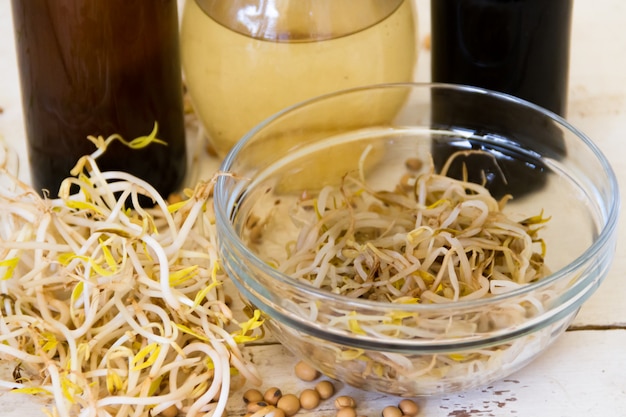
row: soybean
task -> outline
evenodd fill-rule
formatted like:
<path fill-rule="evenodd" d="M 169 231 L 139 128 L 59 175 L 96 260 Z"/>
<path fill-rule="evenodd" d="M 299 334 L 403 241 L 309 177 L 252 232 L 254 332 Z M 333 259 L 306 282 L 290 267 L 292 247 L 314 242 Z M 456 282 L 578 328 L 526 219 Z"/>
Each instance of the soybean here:
<path fill-rule="evenodd" d="M 336 417 L 357 417 L 357 414 L 355 408 L 351 407 L 341 407 L 343 408 L 339 408 L 336 414 Z"/>
<path fill-rule="evenodd" d="M 335 407 L 338 409 L 344 408 L 349 407 L 347 408 L 352 408 L 356 407 L 356 404 L 353 398 L 348 396 L 340 396 L 335 399 Z"/>
<path fill-rule="evenodd" d="M 277 403 L 277 407 L 284 411 L 286 417 L 295 415 L 300 409 L 300 402 L 297 396 L 293 394 L 285 394 L 279 399 Z"/>
<path fill-rule="evenodd" d="M 397 407 L 395 406 L 388 406 L 383 409 L 382 413 L 382 417 L 402 417 L 403 415 L 402 411 Z"/>
<path fill-rule="evenodd" d="M 246 408 L 247 412 L 251 413 L 255 413 L 263 408 L 268 406 L 268 404 L 264 401 L 255 401 L 257 402 L 252 402 L 247 404 Z"/>
<path fill-rule="evenodd" d="M 272 405 L 276 405 L 278 401 L 281 397 L 282 393 L 280 389 L 276 387 L 271 387 L 264 393 L 263 398 L 267 403 Z"/>
<path fill-rule="evenodd" d="M 318 392 L 321 399 L 324 400 L 328 399 L 333 396 L 335 392 L 335 388 L 331 381 L 327 381 L 329 380 L 325 380 L 317 383 L 315 387 L 316 391 Z"/>
<path fill-rule="evenodd" d="M 408 399 L 404 399 L 402 400 L 401 400 L 398 407 L 402 412 L 404 416 L 412 417 L 416 416 L 419 412 L 419 406 L 413 401 Z"/>
<path fill-rule="evenodd" d="M 248 389 L 243 395 L 243 400 L 245 404 L 261 401 L 264 399 L 263 394 L 259 391 L 255 389 Z"/>
<path fill-rule="evenodd" d="M 313 381 L 319 377 L 319 372 L 315 369 L 303 361 L 299 361 L 295 366 L 295 373 L 297 377 L 304 381 Z"/>
<path fill-rule="evenodd" d="M 304 389 L 300 394 L 300 403 L 301 407 L 307 410 L 311 410 L 317 407 L 320 403 L 320 395 L 317 390 L 311 389 Z"/>
<path fill-rule="evenodd" d="M 423 162 L 421 159 L 415 158 L 410 158 L 405 161 L 405 167 L 410 170 L 412 171 L 416 171 L 420 170 L 423 166 Z"/>

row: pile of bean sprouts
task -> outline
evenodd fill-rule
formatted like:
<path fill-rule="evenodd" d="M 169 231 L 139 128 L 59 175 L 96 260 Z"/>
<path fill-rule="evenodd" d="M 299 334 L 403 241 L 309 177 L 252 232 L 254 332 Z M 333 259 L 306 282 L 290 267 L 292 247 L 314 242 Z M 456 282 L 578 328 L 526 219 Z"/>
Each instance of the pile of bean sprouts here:
<path fill-rule="evenodd" d="M 54 399 L 49 416 L 92 416 L 223 415 L 233 374 L 257 384 L 261 381 L 254 367 L 243 357 L 239 346 L 260 336 L 262 323 L 258 311 L 238 321 L 230 310 L 223 286 L 225 278 L 217 254 L 211 201 L 213 181 L 201 182 L 179 202 L 169 203 L 148 183 L 125 172 L 101 172 L 94 158 L 99 152 L 82 158 L 62 185 L 57 198 L 42 198 L 30 187 L 18 180 L 7 166 L 7 158 L 1 160 L 0 176 L 0 358 L 16 363 L 11 379 L 0 380 L 0 388 Z M 132 147 L 140 147 L 156 140 L 154 134 L 126 143 Z M 139 195 L 153 199 L 155 207 L 141 208 Z M 106 139 L 99 138 L 100 148 L 120 136 Z"/>
<path fill-rule="evenodd" d="M 340 186 L 327 186 L 314 195 L 307 193 L 288 209 L 297 233 L 288 243 L 283 254 L 268 256 L 260 252 L 275 268 L 289 276 L 318 288 L 347 297 L 393 303 L 397 305 L 424 304 L 440 304 L 444 307 L 460 301 L 484 299 L 536 282 L 550 273 L 544 261 L 546 245 L 539 235 L 540 230 L 548 220 L 542 213 L 529 217 L 517 217 L 503 210 L 511 196 L 496 200 L 484 186 L 435 173 L 432 169 L 416 174 L 404 174 L 393 191 L 377 191 L 368 186 L 362 175 L 346 175 Z M 307 302 L 300 313 L 311 320 L 356 333 L 404 338 L 435 338 L 475 334 L 520 323 L 529 317 L 544 311 L 544 305 L 553 295 L 542 296 L 532 294 L 507 308 L 465 316 L 456 313 L 453 323 L 448 315 L 437 312 L 432 316 L 397 313 L 402 318 L 371 316 L 348 310 L 340 312 L 336 309 L 314 308 L 310 311 Z M 255 222 L 264 229 L 251 234 L 257 236 L 257 248 L 263 248 L 271 238 L 271 218 Z"/>

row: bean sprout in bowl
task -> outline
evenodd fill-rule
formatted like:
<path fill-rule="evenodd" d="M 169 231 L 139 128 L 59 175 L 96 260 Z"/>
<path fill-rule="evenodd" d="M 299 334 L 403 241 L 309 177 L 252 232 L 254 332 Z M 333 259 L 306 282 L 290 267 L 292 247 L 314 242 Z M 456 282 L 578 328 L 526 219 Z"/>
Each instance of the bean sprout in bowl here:
<path fill-rule="evenodd" d="M 619 200 L 615 176 L 604 156 L 585 135 L 559 117 L 517 98 L 473 87 L 429 84 L 394 84 L 367 87 L 329 94 L 291 107 L 260 124 L 240 141 L 223 162 L 215 190 L 216 218 L 219 244 L 224 266 L 247 302 L 265 313 L 267 326 L 282 344 L 325 374 L 364 389 L 400 395 L 434 395 L 470 389 L 504 378 L 529 363 L 565 331 L 580 307 L 605 278 L 614 254 Z"/>

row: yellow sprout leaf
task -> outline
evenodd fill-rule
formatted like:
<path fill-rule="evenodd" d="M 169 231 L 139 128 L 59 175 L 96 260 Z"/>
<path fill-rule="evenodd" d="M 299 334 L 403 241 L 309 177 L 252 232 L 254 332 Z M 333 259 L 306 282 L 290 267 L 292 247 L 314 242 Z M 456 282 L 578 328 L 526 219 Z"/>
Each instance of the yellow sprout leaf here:
<path fill-rule="evenodd" d="M 365 360 L 370 359 L 363 355 L 364 351 L 361 349 L 349 349 L 342 351 L 339 355 L 339 359 L 348 361 L 351 360 L 360 359 L 358 358 Z"/>
<path fill-rule="evenodd" d="M 408 232 L 406 239 L 410 244 L 415 245 L 423 240 L 427 239 L 428 237 L 432 236 L 433 232 L 431 228 L 422 226 Z"/>
<path fill-rule="evenodd" d="M 404 319 L 411 318 L 415 316 L 415 313 L 403 312 L 392 312 L 387 314 L 390 320 L 394 323 L 401 323 Z"/>
<path fill-rule="evenodd" d="M 243 344 L 251 342 L 258 340 L 260 336 L 255 335 L 251 335 L 237 334 L 238 335 L 233 335 L 233 340 L 238 344 Z"/>
<path fill-rule="evenodd" d="M 318 203 L 318 199 L 314 199 L 313 201 L 313 205 L 314 211 L 316 215 L 317 220 L 320 220 L 322 217 L 321 213 L 319 210 Z"/>
<path fill-rule="evenodd" d="M 175 323 L 175 326 L 180 330 L 185 333 L 195 337 L 200 340 L 207 342 L 210 342 L 210 339 L 204 335 L 197 332 L 186 326 L 181 324 Z"/>
<path fill-rule="evenodd" d="M 199 268 L 199 265 L 192 265 L 192 266 L 176 271 L 170 273 L 169 281 L 171 286 L 176 287 L 174 286 L 180 285 L 197 276 Z"/>
<path fill-rule="evenodd" d="M 147 345 L 138 352 L 133 358 L 131 362 L 132 366 L 133 366 L 132 370 L 135 371 L 141 370 L 149 367 L 154 364 L 161 350 L 161 347 L 158 343 L 154 342 Z"/>
<path fill-rule="evenodd" d="M 15 257 L 15 258 L 6 259 L 0 261 L 0 268 L 6 268 L 4 273 L 2 276 L 2 280 L 6 280 L 10 279 L 13 275 L 15 269 L 19 263 L 19 258 Z"/>
<path fill-rule="evenodd" d="M 31 395 L 36 395 L 40 394 L 46 396 L 51 396 L 52 394 L 51 392 L 43 388 L 37 387 L 25 387 L 23 388 L 19 388 L 13 389 L 9 392 L 16 393 L 21 393 Z"/>
<path fill-rule="evenodd" d="M 436 277 L 432 274 L 426 271 L 422 270 L 415 271 L 423 281 L 427 284 L 431 284 L 435 281 Z"/>
<path fill-rule="evenodd" d="M 158 124 L 159 123 L 155 122 L 153 129 L 148 136 L 141 136 L 136 138 L 129 142 L 124 141 L 121 137 L 117 139 L 119 139 L 129 147 L 132 149 L 140 149 L 145 147 L 153 143 L 157 143 L 159 144 L 166 145 L 168 143 L 156 137 L 158 130 Z"/>
<path fill-rule="evenodd" d="M 420 300 L 419 298 L 415 297 L 411 297 L 403 296 L 405 297 L 400 297 L 394 300 L 393 299 L 393 303 L 398 304 L 418 304 Z"/>
<path fill-rule="evenodd" d="M 86 362 L 89 360 L 91 353 L 91 349 L 88 343 L 87 342 L 83 342 L 83 343 L 78 344 L 77 351 L 80 359 L 82 357 L 82 361 Z"/>
<path fill-rule="evenodd" d="M 437 207 L 443 204 L 448 204 L 451 202 L 447 199 L 439 199 L 427 207 L 427 209 L 432 209 Z"/>
<path fill-rule="evenodd" d="M 551 217 L 544 218 L 543 215 L 543 208 L 540 213 L 540 214 L 533 216 L 527 218 L 520 222 L 521 225 L 527 226 L 541 224 L 548 222 L 551 218 Z"/>
<path fill-rule="evenodd" d="M 102 250 L 105 261 L 111 271 L 115 272 L 118 270 L 118 266 L 119 266 L 115 259 L 110 250 L 103 239 L 99 239 L 99 242 L 101 250 Z"/>
<path fill-rule="evenodd" d="M 89 190 L 94 187 L 94 183 L 91 178 L 91 177 L 87 175 L 86 176 L 84 172 L 80 172 L 79 174 L 78 172 L 78 179 L 82 182 L 83 182 L 88 186 L 86 187 L 81 187 L 80 189 L 81 193 L 85 196 L 85 200 L 88 201 L 93 201 L 93 198 Z"/>
<path fill-rule="evenodd" d="M 111 234 L 127 239 L 134 237 L 126 230 L 120 228 L 110 227 L 106 227 L 108 228 L 103 228 L 95 230 L 94 232 L 100 233 L 105 234 L 103 233 Z"/>
<path fill-rule="evenodd" d="M 405 282 L 405 279 L 398 279 L 392 283 L 392 285 L 396 290 L 400 291 L 402 288 Z"/>
<path fill-rule="evenodd" d="M 150 263 L 154 262 L 154 260 L 148 249 L 147 245 L 145 241 L 141 241 L 142 254 L 143 254 Z"/>
<path fill-rule="evenodd" d="M 173 213 L 177 211 L 184 206 L 190 201 L 188 200 L 182 200 L 182 201 L 168 205 L 168 207 L 167 208 L 169 213 Z"/>
<path fill-rule="evenodd" d="M 79 255 L 72 253 L 65 253 L 59 255 L 58 260 L 62 265 L 67 266 L 73 259 L 78 259 L 90 265 L 93 270 L 96 274 L 104 277 L 113 275 L 115 271 L 103 268 L 99 263 L 99 262 L 88 256 L 83 255 Z"/>
<path fill-rule="evenodd" d="M 65 200 L 65 204 L 68 208 L 81 211 L 94 212 L 98 214 L 103 214 L 102 210 L 95 205 L 91 203 L 87 202 L 72 200 Z"/>
<path fill-rule="evenodd" d="M 124 386 L 123 381 L 119 374 L 112 370 L 107 371 L 106 379 L 107 391 L 113 395 L 117 393 L 122 390 Z"/>
<path fill-rule="evenodd" d="M 73 306 L 83 293 L 84 289 L 84 281 L 79 281 L 74 287 L 71 294 L 71 303 L 70 309 Z"/>
<path fill-rule="evenodd" d="M 65 376 L 61 381 L 61 388 L 63 395 L 70 403 L 75 404 L 76 402 L 75 395 L 81 395 L 83 392 L 82 388 Z"/>
<path fill-rule="evenodd" d="M 357 334 L 365 335 L 366 333 L 360 326 L 357 319 L 349 319 L 348 321 L 351 332 Z M 352 317 L 357 316 L 357 312 L 353 311 L 348 315 Z"/>
<path fill-rule="evenodd" d="M 151 234 L 152 233 L 158 236 L 159 232 L 157 225 L 156 225 L 152 216 L 146 216 L 141 219 L 142 229 L 145 231 L 151 230 Z"/>
<path fill-rule="evenodd" d="M 148 396 L 152 396 L 156 394 L 159 390 L 162 381 L 164 376 L 166 375 L 162 374 L 161 374 L 151 382 L 148 393 Z"/>
<path fill-rule="evenodd" d="M 41 338 L 38 342 L 41 348 L 44 352 L 49 352 L 53 350 L 57 347 L 58 343 L 58 341 L 56 337 L 53 333 L 49 332 L 42 332 L 41 334 Z"/>
<path fill-rule="evenodd" d="M 255 309 L 251 318 L 245 322 L 240 324 L 240 325 L 242 332 L 246 333 L 251 330 L 255 329 L 259 327 L 263 324 L 264 320 L 260 318 L 261 314 L 261 310 Z"/>
<path fill-rule="evenodd" d="M 189 394 L 191 398 L 196 398 L 204 394 L 208 387 L 209 386 L 207 381 L 202 381 L 202 382 L 195 386 Z"/>
<path fill-rule="evenodd" d="M 234 341 L 239 344 L 257 340 L 259 336 L 252 336 L 248 334 L 250 332 L 255 329 L 260 327 L 264 321 L 261 317 L 261 311 L 255 308 L 253 315 L 250 319 L 243 323 L 239 323 L 240 330 L 232 334 Z"/>
<path fill-rule="evenodd" d="M 383 365 L 379 363 L 375 363 L 373 366 L 373 373 L 379 377 L 383 377 L 384 375 L 384 370 L 385 370 Z"/>
<path fill-rule="evenodd" d="M 212 267 L 211 276 L 212 282 L 206 287 L 197 293 L 194 301 L 194 305 L 198 306 L 210 291 L 211 291 L 222 283 L 217 279 L 217 274 L 219 270 L 219 263 L 215 262 Z"/>
<path fill-rule="evenodd" d="M 116 140 L 122 143 L 126 146 L 132 149 L 139 149 L 144 148 L 153 143 L 156 143 L 166 145 L 168 143 L 156 137 L 158 130 L 158 124 L 156 121 L 150 134 L 146 136 L 141 136 L 129 141 L 125 140 L 121 135 L 117 134 L 110 135 L 106 139 L 101 136 L 96 137 L 91 135 L 87 137 L 98 149 L 101 152 L 105 152 L 109 144 Z"/>
<path fill-rule="evenodd" d="M 196 294 L 196 296 L 194 300 L 194 305 L 196 306 L 200 305 L 202 301 L 211 290 L 212 290 L 220 284 L 219 282 L 213 282 L 207 286 Z"/>

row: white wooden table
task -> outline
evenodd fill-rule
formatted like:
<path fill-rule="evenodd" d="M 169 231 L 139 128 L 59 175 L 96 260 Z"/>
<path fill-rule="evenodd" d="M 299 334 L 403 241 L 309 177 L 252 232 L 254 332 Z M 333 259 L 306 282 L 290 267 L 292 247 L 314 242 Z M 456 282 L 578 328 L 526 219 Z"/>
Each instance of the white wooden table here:
<path fill-rule="evenodd" d="M 525 369 L 494 385 L 457 395 L 417 399 L 422 408 L 420 416 L 436 417 L 525 416 L 572 417 L 626 417 L 626 259 L 625 255 L 626 232 L 623 214 L 619 227 L 620 238 L 615 261 L 607 279 L 596 293 L 583 307 L 570 329 L 543 355 Z M 626 85 L 626 2 L 622 0 L 577 0 L 574 12 L 570 82 L 569 120 L 592 138 L 606 154 L 616 171 L 622 186 L 622 195 L 626 197 Z M 0 0 L 0 135 L 5 137 L 20 154 L 25 154 L 24 133 L 9 0 Z M 297 380 L 293 374 L 294 359 L 278 345 L 268 344 L 247 349 L 266 379 L 265 388 L 274 385 L 296 392 L 310 385 Z M 7 393 L 0 395 L 0 417 L 42 417 L 41 404 L 25 396 Z M 359 413 L 363 415 L 379 415 L 384 405 L 397 405 L 397 398 L 364 392 L 340 385 L 340 393 L 351 395 L 357 400 Z M 429 34 L 429 0 L 417 0 L 420 16 L 420 39 Z M 429 50 L 422 47 L 418 71 L 420 80 L 429 81 Z M 229 408 L 229 415 L 244 415 L 240 392 L 233 392 Z M 303 416 L 326 416 L 334 414 L 332 402 L 328 402 L 313 412 L 299 412 Z M 26 161 L 21 165 L 21 176 L 27 177 Z"/>

